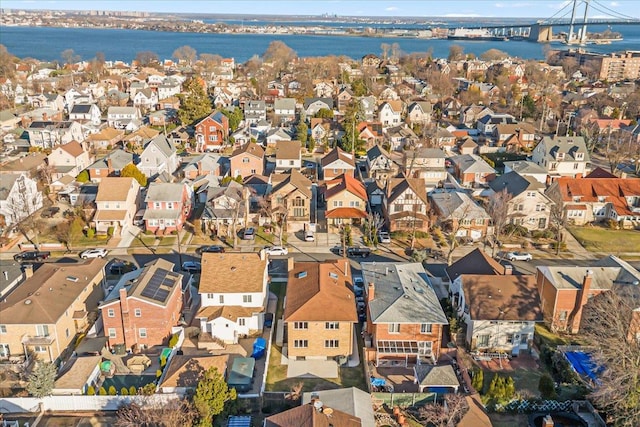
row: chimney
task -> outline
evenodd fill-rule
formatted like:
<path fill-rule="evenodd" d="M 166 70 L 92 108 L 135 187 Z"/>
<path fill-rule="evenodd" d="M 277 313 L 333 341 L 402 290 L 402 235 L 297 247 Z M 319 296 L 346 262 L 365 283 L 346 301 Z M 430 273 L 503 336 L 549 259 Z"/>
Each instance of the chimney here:
<path fill-rule="evenodd" d="M 120 304 L 121 306 L 122 313 L 128 313 L 129 310 L 128 305 L 128 300 L 127 289 L 123 286 L 119 291 Z"/>
<path fill-rule="evenodd" d="M 23 267 L 24 271 L 23 269 L 24 278 L 25 280 L 31 278 L 33 275 L 33 265 L 31 264 L 24 264 Z"/>
<path fill-rule="evenodd" d="M 548 414 L 543 418 L 542 427 L 554 427 L 554 422 L 552 416 L 549 414 Z"/>
<path fill-rule="evenodd" d="M 289 257 L 288 259 L 287 257 L 287 271 L 291 271 L 293 270 L 295 265 L 295 261 L 293 257 Z"/>
<path fill-rule="evenodd" d="M 513 273 L 513 266 L 509 264 L 505 265 L 504 266 L 504 270 L 503 274 L 506 275 L 512 275 Z"/>
<path fill-rule="evenodd" d="M 202 166 L 200 161 L 198 161 L 197 164 L 197 175 L 200 176 L 202 175 Z"/>
<path fill-rule="evenodd" d="M 576 301 L 577 305 L 574 310 L 575 314 L 573 320 L 572 329 L 572 333 L 578 333 L 580 326 L 582 314 L 583 307 L 587 302 L 592 282 L 592 276 L 593 272 L 590 270 L 586 270 L 585 275 L 582 282 L 582 288 L 578 292 Z"/>
<path fill-rule="evenodd" d="M 375 286 L 373 282 L 369 282 L 368 284 L 368 288 L 367 295 L 368 299 L 367 299 L 369 302 L 373 300 L 375 297 Z"/>
<path fill-rule="evenodd" d="M 108 174 L 109 175 L 113 172 L 112 161 L 110 154 L 106 159 L 107 164 Z"/>

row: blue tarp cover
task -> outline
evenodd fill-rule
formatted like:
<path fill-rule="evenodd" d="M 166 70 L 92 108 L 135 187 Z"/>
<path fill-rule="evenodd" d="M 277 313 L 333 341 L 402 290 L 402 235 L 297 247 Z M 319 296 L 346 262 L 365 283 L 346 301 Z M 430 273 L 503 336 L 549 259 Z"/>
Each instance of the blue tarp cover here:
<path fill-rule="evenodd" d="M 593 380 L 597 382 L 597 375 L 598 368 L 592 360 L 590 354 L 580 351 L 566 351 L 565 355 L 568 361 L 569 361 L 573 368 L 579 375 L 586 376 Z"/>
<path fill-rule="evenodd" d="M 386 384 L 386 380 L 383 378 L 381 378 L 371 377 L 370 380 L 372 386 L 379 387 L 384 387 Z"/>
<path fill-rule="evenodd" d="M 255 358 L 256 359 L 260 359 L 265 353 L 266 345 L 266 341 L 264 338 L 260 337 L 255 340 L 255 341 L 253 345 L 253 351 L 251 357 Z"/>

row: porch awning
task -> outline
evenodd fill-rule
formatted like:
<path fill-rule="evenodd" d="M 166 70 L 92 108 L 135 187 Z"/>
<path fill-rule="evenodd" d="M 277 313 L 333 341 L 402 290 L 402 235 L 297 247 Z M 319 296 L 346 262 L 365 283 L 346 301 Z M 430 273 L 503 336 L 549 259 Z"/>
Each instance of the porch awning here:
<path fill-rule="evenodd" d="M 176 209 L 147 209 L 144 214 L 143 218 L 144 220 L 153 219 L 162 219 L 177 220 L 180 214 L 180 211 Z"/>
<path fill-rule="evenodd" d="M 94 222 L 103 221 L 122 221 L 126 218 L 127 212 L 126 210 L 98 210 L 94 218 Z"/>
<path fill-rule="evenodd" d="M 341 207 L 343 208 L 338 208 L 327 211 L 325 217 L 333 219 L 343 219 L 347 218 L 349 219 L 366 218 L 367 216 L 366 212 L 360 210 L 356 208 L 348 207 Z"/>

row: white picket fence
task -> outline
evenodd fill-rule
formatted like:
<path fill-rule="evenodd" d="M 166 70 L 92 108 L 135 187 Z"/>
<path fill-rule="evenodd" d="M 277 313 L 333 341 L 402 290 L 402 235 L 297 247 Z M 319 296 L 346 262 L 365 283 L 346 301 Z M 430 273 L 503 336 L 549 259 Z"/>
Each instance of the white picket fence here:
<path fill-rule="evenodd" d="M 48 411 L 116 411 L 121 405 L 129 403 L 136 403 L 142 406 L 151 407 L 157 407 L 165 405 L 168 401 L 184 397 L 184 394 L 174 393 L 168 393 L 166 394 L 157 394 L 149 396 L 87 396 L 81 395 L 59 396 L 49 396 L 41 399 L 35 398 L 4 398 L 0 399 L 0 413 L 35 413 L 41 410 Z"/>

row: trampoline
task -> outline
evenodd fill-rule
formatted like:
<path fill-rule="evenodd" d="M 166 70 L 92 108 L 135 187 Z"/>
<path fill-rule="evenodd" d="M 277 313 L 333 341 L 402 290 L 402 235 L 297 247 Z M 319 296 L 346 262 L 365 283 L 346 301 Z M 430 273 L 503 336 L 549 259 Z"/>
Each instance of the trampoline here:
<path fill-rule="evenodd" d="M 597 374 L 600 370 L 596 364 L 593 361 L 590 354 L 582 351 L 566 351 L 564 354 L 574 370 L 582 377 L 586 377 L 598 384 Z"/>

